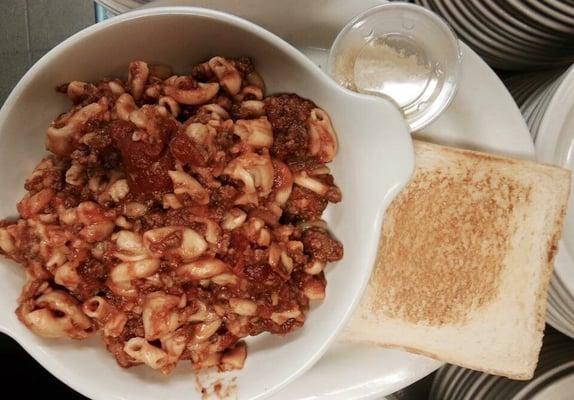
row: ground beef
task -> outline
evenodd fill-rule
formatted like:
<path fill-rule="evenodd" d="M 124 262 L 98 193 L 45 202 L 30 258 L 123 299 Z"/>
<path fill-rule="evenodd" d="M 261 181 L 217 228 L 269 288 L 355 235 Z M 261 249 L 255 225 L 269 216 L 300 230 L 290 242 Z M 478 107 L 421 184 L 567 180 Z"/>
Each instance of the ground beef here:
<path fill-rule="evenodd" d="M 267 97 L 264 102 L 265 106 L 265 112 L 274 130 L 274 134 L 286 132 L 291 127 L 305 125 L 310 115 L 312 109 L 316 107 L 314 103 L 308 100 L 302 98 L 294 94 L 279 94 L 281 95 Z"/>
<path fill-rule="evenodd" d="M 207 61 L 193 68 L 191 74 L 164 80 L 158 77 L 167 70 L 151 66 L 148 78 L 144 61 L 132 62 L 128 82 L 104 80 L 94 84 L 75 82 L 73 87 L 64 84 L 57 90 L 68 93 L 75 105 L 52 124 L 53 128 L 64 128 L 75 111 L 95 101 L 108 108 L 73 127 L 74 133 L 66 144 L 71 150 L 41 162 L 25 185 L 29 193 L 17 206 L 22 218 L 18 222 L 0 221 L 0 232 L 5 255 L 24 265 L 30 278 L 23 291 L 18 316 L 27 311 L 23 307 L 45 307 L 34 299 L 55 289 L 77 305 L 99 295 L 112 307 L 105 315 L 81 323 L 79 333 L 60 332 L 77 339 L 96 330 L 103 330 L 104 341 L 121 366 L 128 367 L 147 360 L 124 352 L 126 342 L 135 337 L 145 337 L 142 317 L 155 309 L 160 314 L 151 318 L 152 325 L 176 309 L 182 318 L 175 333 L 187 342 L 204 329 L 203 322 L 189 316 L 206 312 L 208 327 L 216 314 L 222 323 L 207 338 L 187 343 L 181 359 L 191 359 L 194 368 L 202 368 L 202 361 L 225 354 L 243 337 L 267 331 L 282 335 L 303 326 L 311 299 L 320 298 L 326 284 L 324 274 L 309 275 L 308 264 L 313 259 L 328 261 L 342 258 L 342 246 L 324 230 L 304 227 L 320 217 L 328 202 L 340 201 L 340 193 L 330 175 L 318 175 L 325 166 L 310 154 L 308 118 L 315 104 L 294 94 L 281 94 L 262 100 L 264 116 L 259 110 L 242 111 L 241 102 L 260 99 L 256 86 L 264 92 L 264 84 L 248 58 L 228 59 L 242 78 L 237 95 L 230 95 Z M 183 90 L 198 88 L 200 83 L 219 82 L 221 88 L 206 104 L 167 106 L 158 103 L 174 85 Z M 237 119 L 267 117 L 272 127 L 273 144 L 257 143 L 261 134 L 250 128 L 245 136 L 236 124 Z M 320 196 L 292 182 L 296 172 L 304 171 L 330 188 Z M 206 137 L 190 138 L 185 131 L 193 121 L 208 125 Z M 188 174 L 190 178 L 174 189 L 170 171 Z M 161 241 L 149 241 L 148 230 L 167 227 Z M 148 344 L 168 351 L 166 339 L 153 338 Z M 119 95 L 133 97 L 137 109 L 130 110 L 129 102 L 118 104 Z M 162 311 L 148 299 L 151 292 L 168 307 Z M 254 312 L 242 312 L 236 299 L 248 300 L 244 307 Z M 173 359 L 161 371 L 167 374 L 176 366 Z M 213 112 L 222 106 L 233 118 Z M 239 158 L 235 164 L 230 161 L 250 152 L 259 156 Z M 287 201 L 280 195 L 283 190 L 292 191 Z M 181 97 L 174 93 L 171 100 L 190 102 Z M 232 217 L 239 208 L 243 214 L 235 221 Z M 66 315 L 65 310 L 55 310 L 56 317 Z M 224 75 L 236 77 L 236 71 L 225 71 Z M 60 269 L 64 262 L 76 270 Z"/>
<path fill-rule="evenodd" d="M 69 162 L 64 162 L 50 158 L 48 159 L 53 162 L 45 169 L 41 171 L 37 171 L 32 178 L 27 180 L 24 186 L 26 190 L 32 193 L 32 194 L 38 192 L 43 189 L 48 188 L 52 189 L 57 192 L 61 190 L 64 186 L 65 172 L 69 167 Z"/>
<path fill-rule="evenodd" d="M 239 194 L 238 190 L 234 186 L 228 185 L 222 185 L 214 190 L 211 195 L 212 205 L 213 209 L 221 209 L 223 210 L 228 209 L 233 206 L 234 201 Z"/>
<path fill-rule="evenodd" d="M 326 230 L 318 228 L 309 228 L 303 232 L 302 239 L 304 246 L 305 252 L 314 258 L 324 262 L 340 260 L 343 256 L 343 247 L 341 243 L 333 238 Z"/>
<path fill-rule="evenodd" d="M 172 155 L 180 162 L 185 165 L 202 167 L 206 165 L 209 157 L 206 151 L 196 144 L 184 133 L 180 132 L 172 139 L 169 146 Z"/>
<path fill-rule="evenodd" d="M 131 357 L 123 350 L 125 344 L 123 339 L 116 337 L 108 336 L 104 336 L 104 340 L 108 351 L 112 353 L 116 359 L 117 363 L 123 368 L 127 368 L 137 364 L 133 362 Z"/>
<path fill-rule="evenodd" d="M 136 196 L 153 197 L 161 198 L 162 194 L 173 191 L 173 185 L 167 171 L 174 169 L 174 160 L 172 154 L 165 148 L 174 129 L 167 129 L 168 124 L 161 131 L 164 135 L 152 143 L 141 141 L 132 141 L 132 135 L 136 128 L 132 123 L 119 120 L 115 120 L 107 126 L 121 153 L 122 161 L 128 180 L 130 192 Z"/>
<path fill-rule="evenodd" d="M 242 76 L 246 76 L 250 73 L 254 72 L 254 67 L 252 61 L 249 57 L 240 57 L 234 60 L 234 64 L 235 66 L 242 75 Z"/>
<path fill-rule="evenodd" d="M 321 215 L 327 206 L 328 202 L 326 198 L 322 197 L 307 189 L 296 185 L 294 185 L 290 196 L 286 204 L 283 219 L 289 221 L 312 220 L 320 218 Z"/>
<path fill-rule="evenodd" d="M 292 94 L 283 94 L 265 99 L 265 112 L 273 128 L 274 134 L 274 142 L 270 152 L 276 157 L 284 161 L 290 168 L 294 165 L 299 165 L 293 170 L 303 169 L 301 163 L 306 167 L 319 164 L 317 160 L 309 154 L 309 138 L 306 123 L 312 109 L 315 108 L 315 104 L 296 95 Z"/>
<path fill-rule="evenodd" d="M 108 276 L 109 270 L 106 265 L 93 258 L 88 258 L 85 262 L 81 263 L 77 270 L 78 273 L 82 279 L 82 282 L 86 284 L 85 290 L 90 292 L 90 294 L 84 293 L 86 298 L 92 297 L 93 296 L 105 287 L 105 283 Z"/>

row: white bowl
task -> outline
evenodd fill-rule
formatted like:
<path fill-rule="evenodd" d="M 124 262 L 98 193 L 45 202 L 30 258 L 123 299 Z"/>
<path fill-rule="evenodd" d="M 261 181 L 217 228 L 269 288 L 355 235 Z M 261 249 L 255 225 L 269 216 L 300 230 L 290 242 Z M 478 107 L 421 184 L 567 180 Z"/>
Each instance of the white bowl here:
<path fill-rule="evenodd" d="M 382 218 L 388 204 L 408 180 L 414 168 L 414 156 L 408 129 L 398 110 L 386 100 L 352 93 L 341 88 L 297 50 L 279 38 L 254 24 L 224 13 L 191 7 L 164 7 L 132 12 L 92 26 L 75 35 L 52 50 L 33 66 L 16 87 L 0 111 L 0 158 L 4 167 L 0 171 L 0 216 L 15 216 L 15 205 L 22 195 L 24 181 L 44 153 L 45 129 L 54 117 L 69 107 L 68 101 L 54 90 L 57 85 L 72 80 L 94 81 L 106 76 L 124 76 L 129 61 L 136 59 L 170 64 L 179 72 L 189 71 L 190 66 L 213 55 L 251 56 L 268 86 L 268 93 L 293 92 L 313 100 L 330 114 L 338 134 L 341 150 L 331 167 L 343 194 L 343 203 L 327 208 L 326 217 L 332 230 L 345 246 L 345 257 L 327 271 L 327 300 L 312 310 L 303 329 L 286 337 L 261 335 L 248 341 L 248 358 L 244 369 L 224 376 L 223 385 L 235 376 L 239 399 L 261 399 L 278 390 L 303 372 L 318 360 L 352 313 L 368 280 L 373 265 Z M 0 267 L 0 301 L 4 308 L 0 316 L 0 330 L 13 337 L 50 372 L 76 390 L 93 399 L 201 399 L 190 364 L 183 361 L 172 375 L 165 377 L 144 367 L 121 369 L 97 337 L 88 341 L 46 340 L 34 335 L 19 322 L 13 312 L 25 277 L 21 267 L 2 259 Z"/>

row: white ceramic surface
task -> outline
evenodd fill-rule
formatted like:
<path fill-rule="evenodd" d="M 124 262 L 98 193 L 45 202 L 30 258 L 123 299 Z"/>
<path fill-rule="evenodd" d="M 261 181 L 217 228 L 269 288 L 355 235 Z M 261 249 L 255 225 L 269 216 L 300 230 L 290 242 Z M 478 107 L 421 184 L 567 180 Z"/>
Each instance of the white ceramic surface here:
<path fill-rule="evenodd" d="M 540 161 L 557 165 L 574 170 L 574 67 L 567 70 L 561 69 L 524 74 L 513 77 L 506 81 L 518 104 L 535 141 L 537 157 Z M 571 193 L 569 209 L 566 215 L 563 237 L 554 265 L 554 273 L 550 286 L 547 313 L 547 322 L 563 333 L 574 338 L 574 197 Z"/>
<path fill-rule="evenodd" d="M 434 122 L 416 135 L 420 138 L 442 144 L 491 152 L 525 158 L 534 158 L 534 150 L 528 129 L 514 101 L 500 80 L 482 59 L 461 41 L 463 56 L 459 89 L 450 107 Z M 274 396 L 274 400 L 332 400 L 377 399 L 409 385 L 425 376 L 439 367 L 441 363 L 428 358 L 400 351 L 366 346 L 335 343 L 315 366 Z M 287 2 L 256 0 L 229 1 L 225 0 L 159 0 L 146 6 L 150 7 L 169 4 L 209 7 L 236 14 L 257 23 L 284 38 L 297 47 L 319 66 L 325 66 L 329 49 L 339 30 L 355 15 L 373 6 L 385 2 L 381 0 L 313 0 L 291 0 Z"/>
<path fill-rule="evenodd" d="M 563 34 L 567 37 L 574 33 L 574 25 L 569 23 L 565 23 L 557 19 L 555 19 L 547 15 L 538 8 L 532 7 L 532 2 L 521 0 L 507 0 L 507 3 L 516 11 L 524 17 L 533 22 L 533 26 L 552 31 L 557 35 Z"/>
<path fill-rule="evenodd" d="M 502 34 L 505 34 L 514 39 L 527 46 L 543 46 L 545 41 L 535 35 L 529 34 L 527 29 L 522 29 L 527 25 L 521 26 L 520 23 L 522 21 L 517 20 L 517 26 L 511 23 L 514 21 L 511 16 L 505 15 L 502 11 L 498 10 L 498 6 L 491 3 L 484 2 L 483 0 L 469 0 L 469 2 L 482 16 L 485 23 L 489 24 L 491 28 Z"/>
<path fill-rule="evenodd" d="M 460 43 L 463 54 L 460 86 L 453 102 L 443 115 L 422 131 L 415 135 L 420 138 L 443 144 L 526 158 L 534 158 L 534 150 L 528 129 L 514 101 L 500 80 L 484 61 L 464 43 Z M 315 366 L 274 396 L 274 400 L 331 400 L 376 399 L 405 387 L 425 376 L 439 367 L 441 363 L 421 356 L 389 349 L 335 343 Z M 329 49 L 339 30 L 355 15 L 375 5 L 384 3 L 384 0 L 313 0 L 291 0 L 287 2 L 274 2 L 263 0 L 243 0 L 239 2 L 223 0 L 158 0 L 145 7 L 170 4 L 208 7 L 232 13 L 255 22 L 284 38 L 297 47 L 319 66 L 325 66 Z"/>
<path fill-rule="evenodd" d="M 467 46 L 461 43 L 463 58 L 460 89 L 452 105 L 441 117 L 417 136 L 439 143 L 530 158 L 533 154 L 533 148 L 527 128 L 514 102 L 502 83 L 490 68 Z M 403 388 L 438 368 L 442 364 L 427 358 L 395 350 L 356 345 L 344 345 L 335 343 L 315 366 L 272 398 L 279 400 L 284 399 L 330 400 L 375 399 Z M 192 5 L 209 7 L 236 14 L 259 24 L 282 37 L 297 47 L 319 66 L 324 66 L 332 42 L 340 29 L 355 15 L 377 4 L 381 4 L 384 0 L 315 0 L 311 2 L 304 0 L 292 0 L 285 2 L 258 0 L 229 1 L 225 0 L 161 0 L 156 5 Z M 21 188 L 21 180 L 15 179 L 12 186 Z M 37 129 L 45 128 L 37 124 Z"/>
<path fill-rule="evenodd" d="M 555 382 L 542 389 L 537 393 L 533 396 L 530 397 L 530 400 L 571 400 L 572 396 L 574 392 L 574 374 L 570 374 L 572 375 L 567 375 Z M 569 365 L 570 369 L 574 369 L 574 362 Z"/>
<path fill-rule="evenodd" d="M 570 26 L 574 25 L 574 8 L 571 4 L 569 8 L 569 6 L 563 2 L 557 1 L 547 0 L 543 2 L 535 0 L 526 0 L 526 3 L 531 7 L 539 11 L 543 14 L 563 24 L 570 25 Z"/>
<path fill-rule="evenodd" d="M 429 396 L 430 400 L 559 400 L 572 398 L 572 390 L 574 382 L 574 362 L 572 358 L 574 354 L 574 346 L 571 340 L 555 331 L 551 331 L 545 336 L 537 367 L 533 379 L 524 381 L 515 380 L 479 372 L 452 365 L 446 365 L 438 371 L 434 378 Z"/>
<path fill-rule="evenodd" d="M 345 258 L 328 270 L 327 299 L 311 313 L 303 329 L 285 338 L 263 334 L 249 341 L 249 355 L 244 370 L 223 376 L 228 379 L 236 376 L 239 399 L 260 399 L 269 395 L 305 371 L 322 355 L 352 312 L 368 280 L 375 256 L 377 241 L 385 208 L 411 175 L 414 164 L 411 140 L 406 126 L 398 110 L 386 100 L 356 94 L 342 89 L 297 50 L 276 36 L 249 22 L 233 16 L 209 10 L 172 7 L 137 11 L 91 26 L 62 43 L 37 62 L 20 81 L 0 111 L 0 160 L 11 167 L 1 169 L 0 216 L 15 215 L 15 204 L 23 193 L 23 183 L 43 154 L 45 130 L 52 119 L 70 106 L 65 97 L 55 92 L 55 86 L 71 80 L 93 81 L 106 76 L 125 75 L 129 61 L 136 59 L 171 64 L 176 71 L 186 72 L 193 64 L 216 54 L 230 56 L 251 55 L 270 92 L 294 92 L 312 99 L 329 113 L 338 133 L 340 149 L 332 170 L 343 193 L 344 203 L 328 208 L 327 219 L 332 230 L 345 246 Z M 202 395 L 195 389 L 195 378 L 188 363 L 182 363 L 171 376 L 165 377 L 144 367 L 120 369 L 98 338 L 82 342 L 67 340 L 45 340 L 34 335 L 19 322 L 12 311 L 24 280 L 22 268 L 3 259 L 0 264 L 0 301 L 4 306 L 0 319 L 0 330 L 15 338 L 32 356 L 57 377 L 78 391 L 94 399 L 199 399 Z"/>
<path fill-rule="evenodd" d="M 559 165 L 574 171 L 574 65 L 561 78 L 561 82 L 553 94 L 538 128 L 536 136 L 536 150 L 538 158 L 542 161 Z M 560 320 L 556 328 L 573 337 L 574 329 L 574 319 L 572 315 L 574 311 L 574 190 L 572 190 L 570 198 L 569 209 L 566 216 L 563 237 L 555 265 L 556 282 L 551 286 L 551 294 L 557 303 L 557 309 L 554 316 Z M 572 185 L 574 189 L 574 179 Z"/>
<path fill-rule="evenodd" d="M 539 104 L 539 94 L 557 82 L 561 75 L 565 72 L 566 68 L 560 68 L 558 69 L 546 70 L 526 73 L 513 76 L 505 80 L 505 84 L 520 108 L 523 115 L 527 120 L 530 114 L 529 106 L 534 103 Z M 530 129 L 534 138 L 536 132 L 534 132 Z M 552 96 L 553 92 L 548 94 Z M 527 124 L 531 127 L 527 121 Z"/>

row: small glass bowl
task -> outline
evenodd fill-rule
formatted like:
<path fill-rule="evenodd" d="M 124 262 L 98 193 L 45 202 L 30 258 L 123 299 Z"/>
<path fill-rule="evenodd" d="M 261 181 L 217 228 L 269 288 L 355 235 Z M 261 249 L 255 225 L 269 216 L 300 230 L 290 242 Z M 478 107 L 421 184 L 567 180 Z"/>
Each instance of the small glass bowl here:
<path fill-rule="evenodd" d="M 419 130 L 437 118 L 447 107 L 455 96 L 459 77 L 462 57 L 456 36 L 452 30 L 439 16 L 424 8 L 413 4 L 399 3 L 390 3 L 374 7 L 353 18 L 338 35 L 331 48 L 327 67 L 328 73 L 341 85 L 357 92 L 386 97 L 393 101 L 402 111 L 412 132 Z"/>

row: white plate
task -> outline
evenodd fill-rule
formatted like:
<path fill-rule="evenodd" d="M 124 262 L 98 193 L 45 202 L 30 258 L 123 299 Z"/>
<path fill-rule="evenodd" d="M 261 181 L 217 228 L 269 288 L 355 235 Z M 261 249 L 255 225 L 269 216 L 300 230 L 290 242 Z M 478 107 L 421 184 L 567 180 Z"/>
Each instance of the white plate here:
<path fill-rule="evenodd" d="M 544 39 L 537 37 L 510 23 L 503 17 L 502 13 L 490 8 L 491 4 L 482 0 L 468 0 L 470 4 L 474 6 L 483 16 L 488 26 L 495 30 L 499 30 L 508 34 L 513 38 L 517 38 L 527 45 L 542 46 L 546 45 L 548 41 Z"/>
<path fill-rule="evenodd" d="M 541 351 L 538 365 L 533 379 L 526 381 L 518 381 L 450 365 L 441 368 L 435 377 L 432 385 L 430 397 L 431 400 L 473 400 L 477 399 L 488 400 L 520 400 L 535 399 L 539 400 L 572 399 L 572 380 L 574 376 L 574 362 L 571 358 L 574 354 L 574 347 L 569 339 L 562 335 L 553 332 L 544 338 L 544 343 Z M 561 392 L 567 397 L 554 397 Z"/>
<path fill-rule="evenodd" d="M 563 56 L 553 51 L 552 46 L 548 46 L 544 51 L 528 46 L 520 46 L 518 42 L 508 40 L 497 31 L 495 24 L 477 24 L 462 4 L 456 5 L 452 2 L 441 0 L 426 0 L 420 3 L 437 12 L 451 24 L 462 40 L 466 42 L 486 60 L 491 66 L 504 69 L 514 69 L 537 68 L 563 62 Z"/>
<path fill-rule="evenodd" d="M 551 99 L 538 130 L 536 142 L 536 152 L 540 161 L 556 164 L 574 171 L 574 67 L 571 67 L 563 76 L 563 80 Z M 566 216 L 563 237 L 555 265 L 555 274 L 564 288 L 553 285 L 551 290 L 556 290 L 564 300 L 563 306 L 568 308 L 571 313 L 574 309 L 574 196 L 571 192 L 569 208 Z M 563 321 L 567 323 L 568 332 L 574 331 L 574 319 L 561 315 Z"/>
<path fill-rule="evenodd" d="M 574 374 L 564 376 L 564 377 L 554 382 L 550 385 L 544 388 L 537 393 L 532 397 L 529 398 L 532 400 L 571 400 L 572 396 L 574 392 Z"/>
<path fill-rule="evenodd" d="M 498 77 L 468 46 L 461 44 L 463 52 L 462 77 L 457 95 L 446 113 L 417 135 L 438 143 L 528 158 L 534 158 L 534 150 L 528 129 L 514 101 Z M 378 398 L 407 386 L 438 368 L 439 362 L 423 357 L 398 351 L 358 345 L 335 344 L 313 368 L 274 396 L 274 400 L 339 400 Z M 371 0 L 349 1 L 343 0 L 289 1 L 288 5 L 262 0 L 251 0 L 239 2 L 196 0 L 160 0 L 145 7 L 164 4 L 194 5 L 211 7 L 236 14 L 259 24 L 291 42 L 321 66 L 327 58 L 327 51 L 338 32 L 352 16 L 384 1 Z"/>
<path fill-rule="evenodd" d="M 505 87 L 493 71 L 468 46 L 461 44 L 463 55 L 461 81 L 457 95 L 448 110 L 434 122 L 417 135 L 438 143 L 528 158 L 534 158 L 534 150 L 530 135 L 520 112 Z M 314 367 L 275 396 L 273 400 L 344 400 L 377 398 L 403 388 L 435 370 L 441 363 L 427 358 L 399 351 L 358 345 L 335 344 Z M 338 32 L 353 16 L 383 1 L 371 0 L 316 0 L 312 2 L 304 0 L 292 0 L 288 2 L 275 2 L 263 0 L 244 0 L 237 2 L 222 0 L 161 0 L 145 7 L 166 4 L 194 5 L 211 7 L 236 14 L 259 24 L 291 42 L 320 66 L 327 59 L 327 51 Z"/>
<path fill-rule="evenodd" d="M 563 74 L 565 70 L 565 68 L 550 70 L 538 71 L 515 76 L 505 81 L 505 83 L 509 89 L 518 105 L 521 109 L 528 99 L 530 99 L 538 88 L 542 86 L 549 85 Z M 522 86 L 516 90 L 513 88 L 516 86 Z"/>
<path fill-rule="evenodd" d="M 535 0 L 526 0 L 526 3 L 531 7 L 539 12 L 544 14 L 564 24 L 574 25 L 574 17 L 571 13 L 564 12 L 564 10 L 557 9 L 543 1 Z"/>
<path fill-rule="evenodd" d="M 444 2 L 444 8 L 451 13 L 452 17 L 458 20 L 461 24 L 461 28 L 466 30 L 493 51 L 499 51 L 510 61 L 526 63 L 530 62 L 542 63 L 546 62 L 551 64 L 555 58 L 548 47 L 544 49 L 534 47 L 530 45 L 526 46 L 513 38 L 508 37 L 502 33 L 492 25 L 482 23 L 474 13 L 476 9 L 469 5 L 452 2 Z"/>
<path fill-rule="evenodd" d="M 571 18 L 574 19 L 574 3 L 569 4 L 563 0 L 545 0 L 545 4 L 546 3 L 551 7 L 556 10 L 559 10 L 562 14 Z"/>
<path fill-rule="evenodd" d="M 574 321 L 574 311 L 572 308 L 572 304 L 574 304 L 574 299 L 565 286 L 561 279 L 555 274 L 552 277 L 549 295 L 549 303 L 547 312 L 552 318 L 548 320 L 548 323 L 561 332 L 570 337 L 574 338 L 574 324 L 571 322 Z M 567 252 L 559 252 L 556 263 L 568 264 L 561 260 Z"/>
<path fill-rule="evenodd" d="M 523 106 L 528 100 L 536 90 L 542 82 L 535 81 L 531 82 L 526 81 L 523 86 L 516 94 L 509 88 L 510 91 L 513 95 L 513 97 L 523 113 L 524 114 Z"/>
<path fill-rule="evenodd" d="M 528 125 L 533 139 L 535 140 L 538 128 L 547 106 L 550 101 L 559 82 L 555 81 L 550 81 L 546 82 L 542 82 L 540 85 L 520 107 Z"/>
<path fill-rule="evenodd" d="M 559 36 L 570 37 L 574 34 L 574 26 L 567 23 L 563 23 L 548 16 L 536 9 L 531 8 L 524 0 L 506 0 L 507 4 L 514 8 L 517 13 L 522 15 L 526 18 L 530 19 L 533 26 L 540 26 L 554 32 Z"/>
<path fill-rule="evenodd" d="M 546 76 L 542 75 L 538 72 L 520 75 L 516 75 L 504 81 L 505 84 L 519 107 L 530 97 L 533 91 L 535 91 L 538 86 L 543 83 Z"/>
<path fill-rule="evenodd" d="M 483 25 L 480 24 L 475 16 L 471 14 L 466 6 L 453 3 L 441 2 L 442 1 L 432 2 L 429 3 L 432 4 L 441 12 L 441 15 L 449 21 L 456 22 L 458 28 L 457 32 L 463 32 L 468 36 L 473 38 L 484 46 L 485 51 L 491 52 L 496 55 L 496 52 L 503 51 L 516 52 L 514 48 L 505 44 L 495 32 L 486 27 L 486 32 Z"/>
<path fill-rule="evenodd" d="M 552 96 L 554 92 L 552 90 L 556 81 L 554 80 L 545 80 L 539 79 L 535 88 L 524 101 L 520 106 L 520 108 L 523 114 L 528 113 L 534 113 L 542 104 L 544 100 L 547 96 Z M 532 128 L 528 123 L 531 133 L 535 134 L 536 132 L 532 130 Z"/>
<path fill-rule="evenodd" d="M 556 310 L 563 322 L 567 323 L 569 330 L 570 331 L 574 330 L 574 324 L 571 322 L 574 321 L 574 309 L 572 306 L 574 303 L 574 299 L 572 295 L 568 290 L 563 281 L 557 276 L 554 277 L 557 278 L 552 281 L 552 293 L 556 301 Z M 567 254 L 567 252 L 562 252 L 562 255 Z M 568 336 L 572 336 L 571 332 Z"/>
<path fill-rule="evenodd" d="M 457 388 L 457 385 L 460 379 L 461 381 L 465 375 L 470 371 L 464 368 L 452 368 L 452 374 L 445 388 L 444 393 L 444 397 L 453 397 L 454 399 L 454 394 Z"/>
<path fill-rule="evenodd" d="M 286 337 L 270 334 L 248 338 L 249 356 L 242 370 L 220 375 L 222 379 L 236 378 L 237 389 L 242 399 L 261 399 L 270 395 L 301 374 L 322 356 L 352 313 L 368 281 L 375 259 L 382 219 L 387 205 L 408 181 L 414 168 L 414 154 L 408 128 L 398 109 L 387 100 L 358 94 L 343 89 L 292 46 L 273 34 L 249 22 L 231 15 L 205 9 L 172 7 L 152 10 L 140 10 L 93 25 L 66 40 L 42 57 L 21 79 L 0 110 L 0 160 L 11 167 L 1 169 L 0 216 L 14 215 L 16 201 L 22 194 L 22 185 L 44 153 L 45 129 L 53 118 L 70 107 L 69 100 L 54 90 L 56 85 L 73 80 L 92 81 L 107 76 L 125 76 L 129 62 L 138 59 L 169 64 L 177 71 L 188 71 L 190 66 L 215 54 L 237 57 L 246 53 L 253 57 L 270 93 L 293 92 L 315 101 L 328 112 L 337 132 L 341 151 L 330 166 L 345 199 L 342 204 L 329 207 L 325 216 L 333 233 L 345 246 L 345 257 L 328 270 L 327 298 L 310 313 L 304 328 Z M 0 315 L 0 330 L 16 339 L 31 355 L 56 376 L 78 391 L 95 399 L 123 399 L 154 400 L 162 398 L 196 400 L 204 396 L 196 390 L 195 377 L 188 362 L 182 362 L 169 378 L 142 366 L 128 369 L 119 368 L 100 340 L 79 341 L 42 339 L 26 329 L 13 312 L 24 281 L 24 270 L 3 258 L 0 263 L 0 302 L 4 307 Z M 373 185 L 372 171 L 377 171 L 377 185 Z"/>
<path fill-rule="evenodd" d="M 514 93 L 533 136 L 536 141 L 537 156 L 541 161 L 559 165 L 574 170 L 574 135 L 572 131 L 574 127 L 574 66 L 567 71 L 554 71 L 531 73 L 509 79 L 507 82 Z M 547 313 L 547 322 L 558 330 L 566 335 L 574 338 L 574 266 L 572 237 L 574 226 L 573 222 L 574 204 L 571 196 L 570 209 L 567 214 L 564 230 L 564 240 L 560 245 L 555 264 L 555 272 L 552 278 L 550 286 Z M 518 100 L 519 93 L 529 81 L 534 89 L 522 100 Z"/>
<path fill-rule="evenodd" d="M 505 57 L 505 53 L 495 49 L 490 44 L 491 40 L 484 40 L 476 36 L 468 30 L 465 22 L 458 20 L 452 16 L 450 10 L 447 9 L 447 4 L 439 1 L 427 0 L 424 4 L 428 8 L 434 11 L 443 17 L 452 27 L 460 37 L 461 41 L 467 43 L 485 59 L 492 66 L 500 68 L 510 68 L 513 66 Z"/>
<path fill-rule="evenodd" d="M 469 386 L 467 390 L 467 397 L 463 400 L 474 400 L 480 397 L 476 395 L 481 388 L 487 388 L 496 383 L 495 381 L 491 384 L 488 379 L 491 376 L 486 374 L 481 374 L 472 374 L 476 377 Z M 508 400 L 507 398 L 503 400 Z"/>
<path fill-rule="evenodd" d="M 548 106 L 561 82 L 561 78 L 560 78 L 547 86 L 546 90 L 539 96 L 539 101 L 537 106 L 534 111 L 534 115 L 532 121 L 528 124 L 530 128 L 531 133 L 533 133 L 533 139 L 535 142 L 538 133 L 539 127 L 546 113 Z"/>
<path fill-rule="evenodd" d="M 558 363 L 555 367 L 549 369 L 532 380 L 513 396 L 513 400 L 551 400 L 570 399 L 572 395 L 571 391 L 560 392 L 572 387 L 574 376 L 574 361 Z M 551 362 L 555 360 L 550 360 L 549 365 Z"/>
<path fill-rule="evenodd" d="M 505 88 L 492 71 L 467 47 L 463 45 L 464 56 L 462 80 L 458 95 L 446 114 L 418 135 L 437 142 L 532 158 L 533 152 L 528 131 L 519 112 Z M 363 398 L 390 393 L 403 387 L 422 377 L 434 369 L 439 363 L 424 358 L 392 350 L 337 344 L 315 367 L 276 396 L 277 399 L 340 399 Z M 212 7 L 233 12 L 260 24 L 288 39 L 298 46 L 315 61 L 320 64 L 326 59 L 326 50 L 337 32 L 345 23 L 347 19 L 378 2 L 374 1 L 352 2 L 341 1 L 329 3 L 328 12 L 313 12 L 301 2 L 297 4 L 290 3 L 288 20 L 277 17 L 285 13 L 269 15 L 269 6 L 252 1 L 238 5 L 217 1 L 208 3 Z M 206 5 L 205 2 L 179 0 L 178 4 Z M 297 26 L 292 26 L 287 22 L 297 20 Z M 315 37 L 308 35 L 312 26 Z M 320 9 L 321 4 L 315 4 L 316 10 Z"/>
<path fill-rule="evenodd" d="M 546 41 L 542 41 L 533 36 L 518 29 L 510 24 L 506 23 L 489 9 L 484 1 L 476 0 L 469 0 L 465 3 L 473 13 L 481 19 L 483 27 L 494 32 L 498 35 L 503 36 L 508 41 L 512 42 L 515 46 L 537 52 L 542 52 L 543 54 L 548 51 L 554 52 L 563 49 L 563 45 Z"/>
<path fill-rule="evenodd" d="M 464 398 L 465 393 L 468 391 L 469 387 L 474 379 L 476 378 L 472 372 L 474 370 L 467 369 L 463 369 L 464 373 L 460 376 L 457 382 L 457 386 L 453 389 L 452 394 L 454 398 L 460 399 Z"/>
<path fill-rule="evenodd" d="M 529 46 L 525 46 L 513 38 L 509 38 L 490 24 L 484 22 L 483 16 L 473 7 L 469 4 L 461 4 L 454 2 L 444 4 L 449 9 L 453 16 L 458 19 L 463 23 L 463 27 L 471 32 L 478 38 L 493 47 L 500 50 L 509 52 L 514 55 L 519 57 L 523 57 L 528 53 L 537 54 L 536 49 Z"/>
<path fill-rule="evenodd" d="M 452 373 L 455 371 L 452 365 L 448 364 L 439 369 L 435 375 L 432 383 L 429 395 L 429 400 L 439 400 L 443 399 L 445 394 L 448 383 L 452 381 Z"/>
<path fill-rule="evenodd" d="M 501 22 L 509 24 L 534 38 L 541 39 L 545 42 L 549 42 L 551 43 L 559 38 L 552 34 L 540 29 L 536 26 L 531 26 L 529 22 L 525 22 L 518 16 L 516 12 L 512 10 L 508 10 L 504 3 L 505 2 L 489 1 L 490 2 L 482 2 L 488 9 L 494 13 Z M 480 0 L 474 0 L 475 4 Z"/>

